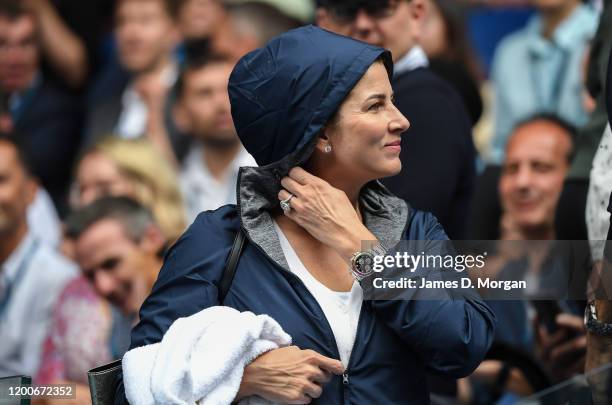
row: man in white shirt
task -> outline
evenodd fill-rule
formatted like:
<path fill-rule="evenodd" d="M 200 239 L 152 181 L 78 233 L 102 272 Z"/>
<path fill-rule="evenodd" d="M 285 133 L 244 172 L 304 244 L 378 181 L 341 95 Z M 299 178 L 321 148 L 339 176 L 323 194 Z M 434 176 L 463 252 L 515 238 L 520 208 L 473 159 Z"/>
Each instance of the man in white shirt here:
<path fill-rule="evenodd" d="M 128 73 L 128 80 L 120 74 L 97 85 L 104 88 L 99 90 L 95 101 L 88 114 L 86 133 L 86 144 L 94 144 L 96 139 L 113 133 L 126 138 L 146 136 L 172 159 L 173 155 L 164 120 L 164 111 L 166 96 L 176 80 L 177 68 L 173 52 L 180 39 L 175 20 L 177 9 L 176 1 L 168 0 L 119 0 L 116 5 L 115 12 L 116 24 L 114 32 L 117 39 L 117 48 L 120 67 Z"/>
<path fill-rule="evenodd" d="M 220 55 L 200 49 L 189 49 L 186 62 L 177 84 L 178 101 L 174 109 L 175 120 L 182 132 L 190 135 L 193 139 L 192 147 L 185 160 L 180 176 L 180 180 L 189 216 L 192 220 L 201 211 L 215 209 L 223 205 L 236 202 L 236 185 L 238 170 L 241 166 L 256 166 L 255 160 L 244 148 L 237 137 L 232 120 L 227 86 L 233 66 L 230 60 Z"/>
<path fill-rule="evenodd" d="M 64 287 L 77 273 L 76 267 L 28 231 L 26 207 L 35 199 L 36 185 L 29 173 L 23 151 L 15 141 L 7 136 L 1 136 L 0 141 L 0 343 L 0 377 L 23 374 L 34 375 L 37 371 L 41 356 L 43 340 L 47 334 L 55 301 Z"/>

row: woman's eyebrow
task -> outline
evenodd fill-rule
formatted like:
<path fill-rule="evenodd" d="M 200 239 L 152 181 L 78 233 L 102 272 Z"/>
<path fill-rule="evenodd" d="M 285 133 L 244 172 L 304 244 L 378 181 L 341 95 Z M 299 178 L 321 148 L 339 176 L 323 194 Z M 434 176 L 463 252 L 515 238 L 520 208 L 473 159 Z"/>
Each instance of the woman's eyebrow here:
<path fill-rule="evenodd" d="M 386 95 L 382 93 L 375 93 L 377 94 L 373 94 L 368 97 L 367 97 L 365 101 L 368 101 L 372 99 L 382 99 L 382 100 L 386 99 Z"/>

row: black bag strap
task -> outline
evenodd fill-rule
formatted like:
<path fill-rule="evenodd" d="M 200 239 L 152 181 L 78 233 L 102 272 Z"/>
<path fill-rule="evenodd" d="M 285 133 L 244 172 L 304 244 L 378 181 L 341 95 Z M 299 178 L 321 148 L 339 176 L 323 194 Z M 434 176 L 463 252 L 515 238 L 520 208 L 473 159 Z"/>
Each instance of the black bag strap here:
<path fill-rule="evenodd" d="M 236 271 L 237 265 L 241 255 L 246 237 L 244 232 L 241 227 L 236 235 L 232 248 L 226 261 L 223 274 L 219 286 L 219 302 L 223 303 L 226 295 L 230 288 Z"/>

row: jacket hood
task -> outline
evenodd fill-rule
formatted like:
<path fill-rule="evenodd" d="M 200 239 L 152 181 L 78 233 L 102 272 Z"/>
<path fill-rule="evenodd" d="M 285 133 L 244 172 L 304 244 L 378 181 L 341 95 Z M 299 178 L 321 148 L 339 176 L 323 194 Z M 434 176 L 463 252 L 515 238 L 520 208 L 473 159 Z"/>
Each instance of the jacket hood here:
<path fill-rule="evenodd" d="M 251 52 L 243 57 L 234 68 L 228 86 L 233 120 L 239 137 L 247 150 L 261 167 L 278 161 L 308 144 L 336 111 L 342 102 L 376 59 L 381 56 L 391 79 L 393 66 L 390 51 L 309 25 L 286 32 L 273 39 L 264 47 Z"/>

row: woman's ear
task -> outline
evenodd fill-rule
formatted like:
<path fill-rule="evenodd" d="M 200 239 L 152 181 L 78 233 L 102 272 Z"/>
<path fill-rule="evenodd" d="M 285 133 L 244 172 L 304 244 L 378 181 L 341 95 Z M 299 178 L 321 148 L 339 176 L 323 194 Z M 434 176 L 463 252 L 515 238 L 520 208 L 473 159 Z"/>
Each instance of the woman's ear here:
<path fill-rule="evenodd" d="M 331 150 L 331 144 L 329 136 L 327 127 L 323 127 L 319 132 L 317 136 L 317 138 L 316 149 L 320 151 L 318 152 L 325 153 L 329 153 Z"/>

